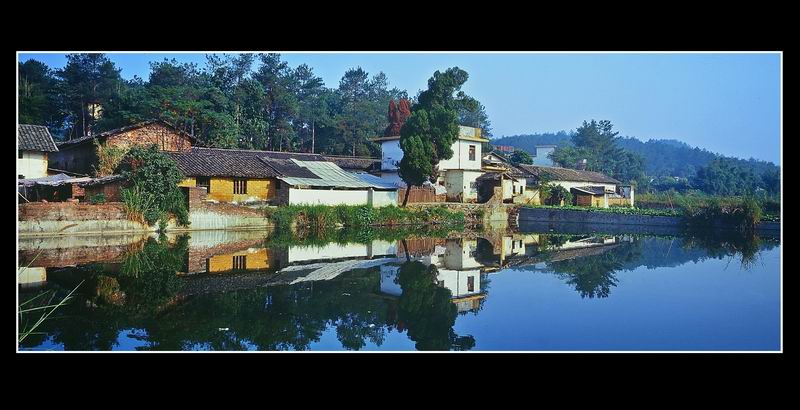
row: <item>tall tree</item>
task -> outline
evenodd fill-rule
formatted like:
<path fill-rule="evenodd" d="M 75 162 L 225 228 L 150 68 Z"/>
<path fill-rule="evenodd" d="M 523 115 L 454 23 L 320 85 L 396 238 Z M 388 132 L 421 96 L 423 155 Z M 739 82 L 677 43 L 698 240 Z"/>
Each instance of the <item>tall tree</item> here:
<path fill-rule="evenodd" d="M 407 185 L 403 206 L 407 204 L 409 193 L 412 186 L 420 186 L 425 181 L 420 181 L 419 174 L 427 174 L 427 178 L 433 181 L 438 177 L 438 163 L 453 156 L 452 146 L 458 136 L 458 114 L 460 110 L 475 109 L 477 102 L 463 92 L 461 88 L 468 78 L 468 73 L 454 66 L 444 72 L 436 71 L 428 82 L 428 88 L 419 94 L 416 103 L 412 106 L 411 113 L 400 130 L 400 145 L 404 152 L 399 168 L 399 173 Z"/>
<path fill-rule="evenodd" d="M 281 60 L 280 54 L 269 53 L 260 55 L 260 65 L 253 78 L 258 81 L 263 88 L 265 97 L 263 103 L 265 119 L 267 126 L 265 138 L 258 144 L 257 149 L 276 149 L 280 151 L 286 150 L 290 151 L 294 149 L 296 133 L 292 123 L 297 114 L 298 108 L 297 96 L 291 91 L 296 88 L 293 82 L 292 71 L 286 62 Z"/>
<path fill-rule="evenodd" d="M 459 124 L 466 126 L 480 128 L 483 137 L 489 138 L 493 136 L 492 132 L 491 123 L 486 113 L 484 105 L 480 103 L 478 103 L 470 107 L 466 107 L 459 110 Z"/>
<path fill-rule="evenodd" d="M 118 95 L 123 81 L 120 75 L 120 71 L 104 54 L 90 53 L 67 54 L 67 63 L 63 69 L 56 71 L 56 76 L 62 80 L 60 92 L 63 106 L 67 113 L 67 120 L 69 124 L 68 139 L 91 135 L 94 130 L 94 126 L 101 116 L 104 109 L 113 106 Z"/>
<path fill-rule="evenodd" d="M 61 130 L 66 114 L 59 108 L 58 93 L 58 81 L 53 72 L 47 65 L 39 61 L 31 59 L 19 64 L 19 122 L 24 124 L 45 125 L 54 133 Z"/>
<path fill-rule="evenodd" d="M 330 109 L 324 96 L 325 92 L 324 83 L 322 79 L 314 74 L 312 69 L 305 64 L 301 64 L 292 73 L 293 79 L 292 84 L 296 87 L 293 91 L 297 97 L 298 102 L 297 119 L 294 123 L 296 132 L 300 139 L 300 144 L 305 151 L 316 152 L 316 130 L 319 124 L 326 124 L 330 122 Z"/>

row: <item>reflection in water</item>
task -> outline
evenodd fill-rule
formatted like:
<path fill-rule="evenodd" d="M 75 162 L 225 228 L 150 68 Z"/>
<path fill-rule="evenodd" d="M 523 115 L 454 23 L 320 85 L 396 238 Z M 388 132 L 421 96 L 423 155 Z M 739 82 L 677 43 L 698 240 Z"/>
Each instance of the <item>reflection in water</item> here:
<path fill-rule="evenodd" d="M 490 279 L 511 269 L 553 275 L 586 299 L 609 298 L 619 283 L 618 273 L 642 268 L 669 267 L 711 259 L 738 258 L 742 269 L 754 268 L 759 252 L 779 245 L 776 239 L 713 236 L 661 237 L 623 235 L 484 232 L 451 237 L 438 236 L 407 238 L 398 234 L 335 232 L 336 238 L 305 238 L 299 242 L 275 236 L 264 240 L 263 233 L 248 231 L 236 233 L 208 231 L 172 237 L 109 239 L 94 254 L 86 243 L 58 248 L 51 243 L 44 244 L 49 256 L 41 259 L 42 251 L 28 246 L 20 251 L 21 264 L 32 264 L 20 278 L 20 301 L 35 297 L 40 292 L 67 293 L 83 280 L 75 300 L 61 308 L 21 345 L 25 348 L 61 348 L 69 350 L 283 350 L 383 348 L 390 341 L 393 349 L 413 347 L 419 350 L 473 350 L 480 335 L 455 330 L 459 317 L 480 315 L 488 299 L 510 297 L 502 293 L 490 295 Z M 59 265 L 57 255 L 63 255 L 65 264 Z"/>

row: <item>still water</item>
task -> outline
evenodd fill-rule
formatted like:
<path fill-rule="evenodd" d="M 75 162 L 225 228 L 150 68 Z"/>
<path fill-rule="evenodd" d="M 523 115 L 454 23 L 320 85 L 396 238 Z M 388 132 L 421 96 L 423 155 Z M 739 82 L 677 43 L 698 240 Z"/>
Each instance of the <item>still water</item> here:
<path fill-rule="evenodd" d="M 19 275 L 19 299 L 25 309 L 56 304 L 74 290 L 70 298 L 21 340 L 20 350 L 324 350 L 468 350 L 473 351 L 530 350 L 540 351 L 633 350 L 780 350 L 780 239 L 773 237 L 722 236 L 715 234 L 672 236 L 617 232 L 610 234 L 543 229 L 524 232 L 433 233 L 412 238 L 397 232 L 333 232 L 322 237 L 286 238 L 263 232 L 206 231 L 177 236 L 147 237 L 128 236 L 25 239 L 20 242 L 20 265 L 31 265 Z M 29 330 L 47 308 L 22 314 L 20 330 Z"/>

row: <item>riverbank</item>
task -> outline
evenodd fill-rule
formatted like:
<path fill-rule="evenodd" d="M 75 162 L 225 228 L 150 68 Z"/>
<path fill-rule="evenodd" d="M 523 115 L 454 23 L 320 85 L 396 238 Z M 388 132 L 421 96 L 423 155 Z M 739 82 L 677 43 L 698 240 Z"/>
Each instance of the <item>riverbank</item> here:
<path fill-rule="evenodd" d="M 189 226 L 180 226 L 172 218 L 164 227 L 163 232 L 188 232 L 210 230 L 261 230 L 275 228 L 292 231 L 300 230 L 341 227 L 387 227 L 446 226 L 459 227 L 483 224 L 484 207 L 478 206 L 460 208 L 437 204 L 401 208 L 394 206 L 375 208 L 367 206 L 315 206 L 253 207 L 224 203 L 204 202 L 191 206 L 189 213 Z M 52 203 L 37 202 L 20 204 L 18 210 L 18 233 L 20 237 L 35 237 L 85 235 L 112 235 L 159 232 L 159 227 L 132 220 L 128 217 L 124 203 L 95 204 L 62 202 Z"/>
<path fill-rule="evenodd" d="M 561 209 L 557 207 L 522 207 L 519 212 L 519 225 L 523 226 L 530 223 L 575 224 L 591 226 L 602 225 L 633 226 L 641 226 L 665 228 L 669 231 L 678 231 L 687 226 L 687 219 L 682 215 L 676 212 L 671 215 L 646 210 L 642 213 L 637 210 L 624 209 L 620 212 L 595 208 L 569 209 Z M 780 233 L 780 222 L 769 221 L 757 223 L 754 230 L 758 233 L 773 232 Z M 720 220 L 707 221 L 702 227 L 716 229 L 738 229 Z"/>

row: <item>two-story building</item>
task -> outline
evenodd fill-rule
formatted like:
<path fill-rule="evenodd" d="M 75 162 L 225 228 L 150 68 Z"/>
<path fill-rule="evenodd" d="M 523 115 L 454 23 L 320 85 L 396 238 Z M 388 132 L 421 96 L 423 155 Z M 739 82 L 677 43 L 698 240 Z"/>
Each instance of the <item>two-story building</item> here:
<path fill-rule="evenodd" d="M 453 156 L 449 159 L 440 161 L 438 165 L 439 175 L 435 184 L 445 187 L 448 201 L 465 202 L 476 202 L 478 198 L 477 179 L 483 174 L 482 167 L 482 144 L 489 141 L 481 136 L 481 129 L 463 126 L 459 126 L 458 139 L 452 144 Z M 398 168 L 404 152 L 400 146 L 400 135 L 376 138 L 372 140 L 381 144 L 381 177 L 387 180 L 403 184 L 398 174 Z"/>

